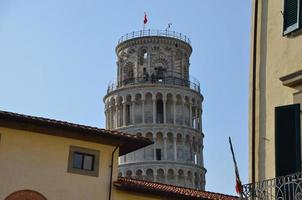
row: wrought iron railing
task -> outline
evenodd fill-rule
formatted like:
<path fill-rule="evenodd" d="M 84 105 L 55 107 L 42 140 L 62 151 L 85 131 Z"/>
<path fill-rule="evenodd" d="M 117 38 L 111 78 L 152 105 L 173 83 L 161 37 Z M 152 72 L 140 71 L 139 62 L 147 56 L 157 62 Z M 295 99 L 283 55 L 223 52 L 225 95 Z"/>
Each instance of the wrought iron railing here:
<path fill-rule="evenodd" d="M 298 173 L 292 174 L 285 176 L 275 178 L 262 181 L 258 182 L 254 184 L 249 184 L 243 185 L 243 199 L 268 200 L 302 200 L 302 176 L 301 172 Z"/>
<path fill-rule="evenodd" d="M 139 84 L 153 84 L 172 85 L 187 87 L 195 91 L 200 92 L 200 84 L 198 80 L 194 78 L 187 79 L 172 75 L 167 75 L 169 76 L 160 77 L 156 76 L 146 77 L 147 76 L 141 77 L 136 77 L 123 80 L 123 81 L 111 83 L 109 84 L 107 89 L 107 93 L 109 93 L 115 90 L 123 87 L 128 86 Z"/>
<path fill-rule="evenodd" d="M 189 44 L 191 44 L 190 39 L 185 35 L 181 33 L 173 31 L 165 30 L 155 30 L 147 29 L 149 30 L 144 30 L 136 31 L 129 33 L 128 33 L 124 35 L 118 40 L 118 44 L 130 39 L 142 37 L 147 36 L 162 36 L 166 37 L 175 38 L 183 41 Z"/>

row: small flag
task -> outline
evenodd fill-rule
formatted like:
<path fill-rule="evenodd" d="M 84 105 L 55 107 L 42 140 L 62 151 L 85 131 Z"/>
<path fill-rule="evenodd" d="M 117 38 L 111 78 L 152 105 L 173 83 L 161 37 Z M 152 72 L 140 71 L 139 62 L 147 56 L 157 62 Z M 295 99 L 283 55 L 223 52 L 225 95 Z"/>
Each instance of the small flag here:
<path fill-rule="evenodd" d="M 143 23 L 146 24 L 148 22 L 147 15 L 148 14 L 144 13 L 144 19 Z"/>
<path fill-rule="evenodd" d="M 234 164 L 235 168 L 236 181 L 236 185 L 235 188 L 237 193 L 241 195 L 243 193 L 243 189 L 242 184 L 240 178 L 238 169 L 237 164 L 234 153 L 232 144 L 231 139 L 229 136 L 229 141 L 232 154 Z"/>

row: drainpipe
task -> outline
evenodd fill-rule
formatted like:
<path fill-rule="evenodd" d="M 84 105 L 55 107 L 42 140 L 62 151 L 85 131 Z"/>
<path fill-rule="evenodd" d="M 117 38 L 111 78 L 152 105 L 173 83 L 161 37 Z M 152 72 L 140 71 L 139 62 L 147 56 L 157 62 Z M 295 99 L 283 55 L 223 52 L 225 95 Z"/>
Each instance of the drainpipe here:
<path fill-rule="evenodd" d="M 111 200 L 111 196 L 112 186 L 112 177 L 113 171 L 114 157 L 115 151 L 118 149 L 119 145 L 117 145 L 113 151 L 112 154 L 111 159 L 111 163 L 110 167 L 111 167 L 110 175 L 110 179 L 109 192 L 109 198 L 107 199 Z"/>
<path fill-rule="evenodd" d="M 256 117 L 255 119 L 256 109 L 256 75 L 257 57 L 256 59 L 257 51 L 257 44 L 258 18 L 258 0 L 255 0 L 254 3 L 254 22 L 253 41 L 253 49 L 252 62 L 253 60 L 252 69 L 252 128 L 252 139 L 252 185 L 253 189 L 252 191 L 254 190 L 255 178 L 255 170 L 256 166 L 255 159 L 255 150 L 256 136 L 255 127 Z M 254 193 L 254 191 L 252 194 L 252 198 L 253 200 Z"/>

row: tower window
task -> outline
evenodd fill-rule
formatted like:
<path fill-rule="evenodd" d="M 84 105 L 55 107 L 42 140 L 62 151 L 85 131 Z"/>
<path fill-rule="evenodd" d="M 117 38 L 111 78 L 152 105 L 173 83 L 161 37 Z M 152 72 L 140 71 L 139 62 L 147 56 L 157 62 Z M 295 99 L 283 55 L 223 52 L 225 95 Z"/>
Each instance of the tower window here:
<path fill-rule="evenodd" d="M 156 149 L 156 160 L 162 160 L 161 155 L 161 149 Z"/>
<path fill-rule="evenodd" d="M 148 57 L 148 54 L 146 49 L 142 49 L 140 53 L 139 54 L 139 64 L 142 65 L 143 65 L 145 61 Z"/>

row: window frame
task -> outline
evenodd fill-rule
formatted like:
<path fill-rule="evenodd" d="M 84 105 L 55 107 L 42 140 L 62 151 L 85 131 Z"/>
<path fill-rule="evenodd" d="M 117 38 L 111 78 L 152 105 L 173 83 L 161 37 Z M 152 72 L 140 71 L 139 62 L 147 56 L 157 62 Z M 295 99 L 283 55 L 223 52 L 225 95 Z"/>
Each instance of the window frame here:
<path fill-rule="evenodd" d="M 286 1 L 288 0 L 283 0 L 283 30 L 282 32 L 283 36 L 293 36 L 295 32 L 296 34 L 301 28 L 301 23 L 302 25 L 301 19 L 302 17 L 299 17 L 302 15 L 301 10 L 302 10 L 301 8 L 302 0 L 297 0 L 297 12 L 296 10 L 297 16 L 297 23 L 291 25 L 286 27 L 285 24 L 286 13 L 289 12 L 286 9 Z"/>
<path fill-rule="evenodd" d="M 99 176 L 99 165 L 100 155 L 100 151 L 86 148 L 75 146 L 70 146 L 69 151 L 68 163 L 67 172 L 77 174 L 90 176 L 97 177 Z M 84 168 L 84 160 L 85 156 L 90 156 L 93 158 L 92 163 L 92 169 L 90 170 Z M 82 155 L 82 159 L 81 168 L 76 168 L 74 165 L 74 158 L 75 154 L 77 154 Z"/>

